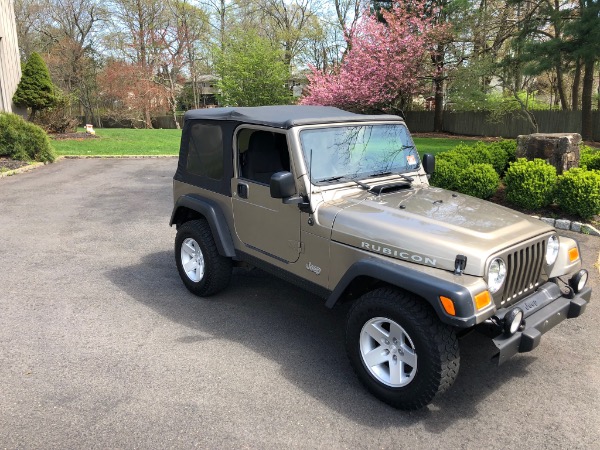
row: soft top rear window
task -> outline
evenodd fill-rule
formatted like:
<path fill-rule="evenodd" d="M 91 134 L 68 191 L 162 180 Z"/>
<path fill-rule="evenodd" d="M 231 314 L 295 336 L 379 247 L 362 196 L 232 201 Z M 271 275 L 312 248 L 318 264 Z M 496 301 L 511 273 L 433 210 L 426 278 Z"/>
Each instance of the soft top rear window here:
<path fill-rule="evenodd" d="M 195 175 L 217 180 L 223 179 L 223 134 L 220 126 L 216 125 L 201 123 L 196 123 L 191 126 L 187 160 L 187 171 Z"/>

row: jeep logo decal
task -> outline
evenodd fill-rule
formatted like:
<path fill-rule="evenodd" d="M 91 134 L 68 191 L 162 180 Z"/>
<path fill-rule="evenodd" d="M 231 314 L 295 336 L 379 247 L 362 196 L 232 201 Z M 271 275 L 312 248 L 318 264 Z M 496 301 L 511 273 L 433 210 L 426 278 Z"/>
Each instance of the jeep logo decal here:
<path fill-rule="evenodd" d="M 366 250 L 388 256 L 413 262 L 432 266 L 436 266 L 437 261 L 434 259 L 416 254 L 412 254 L 403 250 L 386 247 L 376 244 L 362 241 L 361 247 Z"/>
<path fill-rule="evenodd" d="M 306 265 L 306 269 L 316 274 L 317 275 L 319 275 L 321 272 L 322 271 L 320 267 L 314 265 L 310 262 L 309 261 Z"/>

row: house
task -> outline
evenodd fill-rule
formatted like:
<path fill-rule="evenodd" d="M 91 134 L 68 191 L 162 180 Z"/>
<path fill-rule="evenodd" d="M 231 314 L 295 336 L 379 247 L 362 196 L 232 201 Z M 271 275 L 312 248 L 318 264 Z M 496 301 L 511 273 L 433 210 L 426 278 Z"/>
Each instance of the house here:
<path fill-rule="evenodd" d="M 0 0 L 0 112 L 18 112 L 12 102 L 12 98 L 17 88 L 21 75 L 20 59 L 18 46 L 14 8 L 14 0 Z"/>

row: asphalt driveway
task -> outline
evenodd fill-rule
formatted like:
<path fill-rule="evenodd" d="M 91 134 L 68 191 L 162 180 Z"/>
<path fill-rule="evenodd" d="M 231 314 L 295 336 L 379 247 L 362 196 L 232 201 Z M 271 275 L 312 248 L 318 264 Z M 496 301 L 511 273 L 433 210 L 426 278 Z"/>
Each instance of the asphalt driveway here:
<path fill-rule="evenodd" d="M 167 226 L 171 211 L 171 181 L 177 159 L 105 160 L 63 160 L 28 173 L 0 180 L 0 448 L 397 448 L 498 448 L 597 448 L 600 441 L 599 270 L 594 265 L 600 254 L 600 238 L 577 235 L 596 293 L 584 316 L 563 323 L 542 338 L 541 346 L 529 354 L 518 355 L 498 369 L 489 360 L 494 348 L 482 337 L 473 333 L 461 341 L 461 374 L 451 391 L 439 397 L 429 408 L 411 414 L 395 410 L 371 397 L 356 380 L 343 351 L 343 311 L 328 311 L 322 300 L 261 272 L 235 272 L 230 289 L 209 300 L 195 298 L 182 286 L 171 254 L 175 230 Z"/>

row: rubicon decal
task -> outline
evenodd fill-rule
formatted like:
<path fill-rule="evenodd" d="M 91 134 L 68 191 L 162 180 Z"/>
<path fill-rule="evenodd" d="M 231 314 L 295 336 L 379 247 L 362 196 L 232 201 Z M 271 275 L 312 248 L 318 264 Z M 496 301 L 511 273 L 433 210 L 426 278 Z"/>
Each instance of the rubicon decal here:
<path fill-rule="evenodd" d="M 437 260 L 430 257 L 412 253 L 396 248 L 383 246 L 379 244 L 362 241 L 361 248 L 372 252 L 381 254 L 399 259 L 410 261 L 417 263 L 433 266 L 437 266 Z"/>

